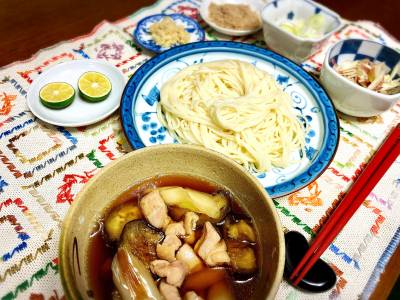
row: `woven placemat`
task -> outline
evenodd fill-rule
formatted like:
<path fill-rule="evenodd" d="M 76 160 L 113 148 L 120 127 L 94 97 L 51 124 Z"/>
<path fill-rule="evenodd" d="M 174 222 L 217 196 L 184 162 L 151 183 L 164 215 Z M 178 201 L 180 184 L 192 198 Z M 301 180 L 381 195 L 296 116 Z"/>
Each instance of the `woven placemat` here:
<path fill-rule="evenodd" d="M 198 16 L 199 0 L 165 0 L 157 3 L 113 24 L 106 22 L 101 23 L 89 34 L 41 51 L 27 61 L 14 63 L 0 70 L 0 237 L 0 299 L 62 299 L 64 294 L 58 272 L 58 242 L 62 221 L 76 194 L 92 176 L 107 164 L 129 151 L 120 126 L 118 113 L 95 125 L 78 128 L 67 128 L 50 125 L 39 120 L 29 112 L 26 103 L 26 95 L 30 84 L 41 72 L 61 62 L 76 59 L 98 58 L 116 65 L 127 78 L 150 57 L 133 42 L 132 33 L 138 21 L 148 15 L 156 13 L 183 13 L 198 20 L 206 31 L 208 40 L 225 39 L 209 28 Z M 341 298 L 346 299 L 367 298 L 374 289 L 380 274 L 400 240 L 400 161 L 398 158 L 343 231 L 325 253 L 323 257 L 335 270 L 338 276 L 337 285 L 331 290 L 322 294 L 308 294 L 294 289 L 283 280 L 276 299 L 316 299 Z M 305 188 L 291 195 L 273 200 L 284 226 L 288 229 L 300 231 L 310 239 L 315 233 L 338 202 L 339 195 L 347 189 L 390 130 L 400 119 L 400 105 L 396 104 L 390 111 L 373 118 L 353 118 L 340 115 L 340 143 L 335 159 L 320 178 Z M 333 35 L 325 47 L 302 65 L 308 71 L 318 76 L 327 47 L 339 39 L 355 37 L 378 41 L 399 50 L 400 45 L 378 25 L 367 21 L 348 22 L 341 30 Z M 262 34 L 233 40 L 264 46 Z"/>

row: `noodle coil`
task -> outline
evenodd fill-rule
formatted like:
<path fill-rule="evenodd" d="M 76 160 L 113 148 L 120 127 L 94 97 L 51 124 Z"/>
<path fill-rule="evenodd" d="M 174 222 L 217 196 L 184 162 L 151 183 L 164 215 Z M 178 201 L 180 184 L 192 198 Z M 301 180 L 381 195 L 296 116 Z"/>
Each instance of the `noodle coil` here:
<path fill-rule="evenodd" d="M 259 172 L 267 171 L 272 167 L 286 167 L 293 163 L 293 152 L 304 149 L 305 129 L 297 117 L 290 98 L 275 81 L 272 76 L 248 63 L 237 60 L 224 60 L 189 66 L 179 72 L 162 86 L 160 93 L 160 101 L 157 108 L 158 119 L 179 142 L 201 145 L 222 153 L 233 159 L 247 168 Z"/>

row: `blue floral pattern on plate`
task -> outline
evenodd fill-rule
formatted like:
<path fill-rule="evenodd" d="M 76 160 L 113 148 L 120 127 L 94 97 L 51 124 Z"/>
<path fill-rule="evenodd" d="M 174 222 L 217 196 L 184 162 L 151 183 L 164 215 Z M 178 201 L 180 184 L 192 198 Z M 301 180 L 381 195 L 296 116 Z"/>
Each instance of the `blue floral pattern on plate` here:
<path fill-rule="evenodd" d="M 183 26 L 190 36 L 190 42 L 194 42 L 203 41 L 205 37 L 205 32 L 195 20 L 191 18 L 181 14 L 158 14 L 150 16 L 143 19 L 138 23 L 133 35 L 136 41 L 141 47 L 156 53 L 161 53 L 169 48 L 164 48 L 159 45 L 155 43 L 150 32 L 150 26 L 155 23 L 160 22 L 163 18 L 167 16 L 171 18 L 175 21 L 177 25 Z"/>
<path fill-rule="evenodd" d="M 307 185 L 317 178 L 327 167 L 333 158 L 338 144 L 339 132 L 338 120 L 332 103 L 326 93 L 321 87 L 311 76 L 298 66 L 280 55 L 265 49 L 242 43 L 219 41 L 208 41 L 179 46 L 162 53 L 150 60 L 140 67 L 130 79 L 123 94 L 121 104 L 121 115 L 122 123 L 126 136 L 132 147 L 136 149 L 157 144 L 178 143 L 161 124 L 158 119 L 156 111 L 159 98 L 160 89 L 165 82 L 179 71 L 192 64 L 227 59 L 237 59 L 251 63 L 257 67 L 270 73 L 282 87 L 291 97 L 294 108 L 298 111 L 300 121 L 308 128 L 306 136 L 306 147 L 304 152 L 295 153 L 294 158 L 297 162 L 286 168 L 272 168 L 269 172 L 254 174 L 260 181 L 271 197 L 279 197 L 295 191 Z"/>

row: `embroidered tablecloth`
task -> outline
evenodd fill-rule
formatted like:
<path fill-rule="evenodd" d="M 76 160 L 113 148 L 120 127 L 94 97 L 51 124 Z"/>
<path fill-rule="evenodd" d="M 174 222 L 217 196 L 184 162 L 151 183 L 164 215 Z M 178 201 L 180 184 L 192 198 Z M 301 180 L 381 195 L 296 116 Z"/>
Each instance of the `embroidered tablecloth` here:
<path fill-rule="evenodd" d="M 64 294 L 58 272 L 58 242 L 62 221 L 77 193 L 91 177 L 107 164 L 130 150 L 121 130 L 118 112 L 100 123 L 88 127 L 68 128 L 53 126 L 41 121 L 31 114 L 26 105 L 26 95 L 30 84 L 43 71 L 61 62 L 76 59 L 98 58 L 113 64 L 127 77 L 131 76 L 137 68 L 150 58 L 150 54 L 138 47 L 133 41 L 132 33 L 138 21 L 148 15 L 156 13 L 182 13 L 198 20 L 205 29 L 207 40 L 228 39 L 210 29 L 198 15 L 199 0 L 165 0 L 157 3 L 115 23 L 102 22 L 89 34 L 41 51 L 29 60 L 15 63 L 0 69 L 0 299 L 62 299 Z M 341 298 L 346 299 L 367 298 L 374 289 L 384 267 L 400 240 L 400 160 L 398 158 L 343 231 L 322 256 L 337 272 L 338 280 L 334 289 L 322 294 L 307 294 L 293 288 L 283 280 L 276 299 L 316 299 Z M 283 224 L 287 229 L 298 230 L 311 239 L 338 202 L 338 198 L 350 185 L 393 126 L 400 121 L 400 103 L 389 111 L 375 118 L 356 118 L 340 115 L 340 143 L 334 160 L 320 178 L 299 192 L 273 200 Z M 338 40 L 351 37 L 375 40 L 400 50 L 400 44 L 376 24 L 365 21 L 349 22 L 338 32 L 333 35 L 325 47 L 302 65 L 306 70 L 318 76 L 327 47 Z M 255 36 L 232 39 L 265 47 L 261 34 Z"/>

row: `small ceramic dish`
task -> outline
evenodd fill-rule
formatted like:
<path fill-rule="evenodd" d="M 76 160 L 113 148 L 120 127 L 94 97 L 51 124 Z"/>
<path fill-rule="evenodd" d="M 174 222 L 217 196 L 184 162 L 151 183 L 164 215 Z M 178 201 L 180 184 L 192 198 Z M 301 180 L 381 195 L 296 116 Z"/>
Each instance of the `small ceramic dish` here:
<path fill-rule="evenodd" d="M 248 5 L 255 13 L 256 11 L 259 15 L 262 10 L 264 3 L 260 0 L 249 0 L 245 1 L 241 0 L 203 0 L 200 7 L 200 14 L 203 20 L 211 27 L 215 30 L 226 35 L 235 36 L 243 36 L 248 35 L 254 33 L 258 31 L 262 28 L 261 15 L 260 18 L 260 27 L 252 30 L 238 30 L 226 28 L 220 26 L 211 21 L 209 17 L 209 4 L 214 3 L 219 5 L 226 4 L 243 4 Z"/>
<path fill-rule="evenodd" d="M 388 68 L 392 70 L 400 61 L 400 53 L 384 45 L 371 41 L 356 39 L 348 39 L 336 43 L 329 49 L 324 61 L 321 71 L 320 79 L 334 103 L 336 109 L 346 114 L 359 117 L 368 117 L 375 116 L 391 108 L 400 98 L 400 93 L 389 95 L 384 94 L 373 91 L 361 86 L 342 76 L 333 69 L 334 64 L 340 64 L 346 61 L 354 61 L 367 58 L 372 61 L 384 62 Z"/>
<path fill-rule="evenodd" d="M 124 76 L 121 71 L 111 64 L 103 61 L 92 59 L 83 59 L 79 60 L 74 60 L 58 64 L 40 74 L 33 82 L 28 90 L 27 99 L 27 105 L 33 114 L 45 122 L 55 125 L 69 127 L 76 127 L 89 125 L 102 120 L 112 114 L 120 106 L 120 100 L 126 81 Z M 105 100 L 98 102 L 89 102 L 84 100 L 79 94 L 77 84 L 81 75 L 89 71 L 95 71 L 103 74 L 110 80 L 112 87 L 111 93 Z M 51 82 L 65 82 L 70 84 L 75 90 L 75 98 L 71 105 L 62 109 L 51 109 L 43 105 L 40 100 L 39 94 L 42 87 Z"/>
<path fill-rule="evenodd" d="M 193 19 L 184 15 L 180 14 L 155 14 L 147 17 L 138 22 L 137 26 L 133 34 L 135 41 L 143 48 L 156 53 L 160 53 L 173 47 L 167 48 L 161 46 L 155 43 L 152 36 L 150 32 L 150 26 L 156 23 L 161 21 L 164 17 L 171 17 L 176 24 L 184 27 L 185 31 L 189 33 L 190 37 L 189 43 L 203 41 L 205 37 L 205 32 L 197 22 Z"/>
<path fill-rule="evenodd" d="M 258 282 L 263 283 L 254 286 L 253 299 L 274 299 L 282 279 L 285 259 L 285 244 L 280 220 L 272 201 L 259 182 L 241 166 L 225 156 L 198 146 L 182 145 L 163 145 L 136 150 L 115 161 L 104 168 L 84 186 L 75 199 L 64 220 L 59 244 L 60 272 L 67 299 L 86 299 L 95 297 L 94 279 L 89 267 L 91 260 L 89 253 L 90 239 L 100 219 L 110 206 L 112 201 L 136 183 L 160 174 L 193 175 L 203 178 L 227 188 L 236 196 L 241 207 L 252 218 L 255 229 L 259 236 L 258 259 Z"/>
<path fill-rule="evenodd" d="M 301 63 L 314 53 L 320 49 L 322 45 L 329 37 L 332 33 L 340 29 L 343 24 L 339 15 L 324 6 L 309 0 L 275 0 L 269 2 L 264 8 L 262 12 L 263 28 L 264 38 L 267 45 L 273 50 L 291 59 L 297 63 Z M 281 28 L 280 25 L 285 22 L 292 22 L 298 20 L 305 20 L 318 14 L 324 17 L 324 26 L 323 35 L 318 38 L 307 38 L 299 37 Z"/>

